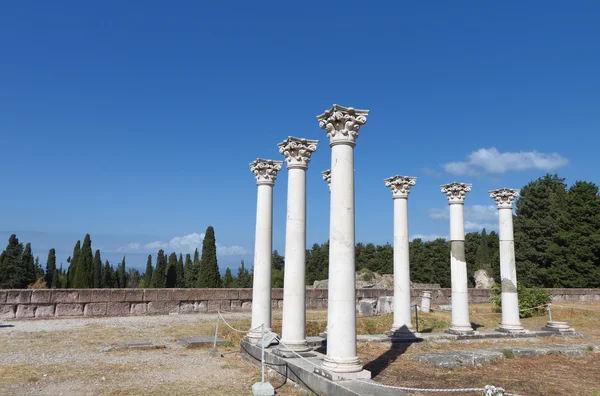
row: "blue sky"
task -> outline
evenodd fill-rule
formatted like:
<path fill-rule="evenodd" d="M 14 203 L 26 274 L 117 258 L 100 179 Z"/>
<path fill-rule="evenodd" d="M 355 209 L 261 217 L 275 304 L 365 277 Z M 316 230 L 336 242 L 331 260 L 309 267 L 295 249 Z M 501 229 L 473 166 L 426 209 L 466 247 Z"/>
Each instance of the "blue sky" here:
<path fill-rule="evenodd" d="M 30 241 L 44 266 L 48 249 L 55 246 L 63 262 L 77 241 L 90 232 L 94 246 L 113 262 L 126 253 L 129 265 L 143 267 L 148 251 L 156 255 L 157 248 L 185 253 L 198 245 L 208 224 L 215 227 L 221 267 L 237 267 L 241 259 L 251 264 L 254 241 L 256 186 L 248 164 L 258 157 L 282 160 L 276 145 L 290 135 L 321 140 L 307 172 L 308 244 L 327 240 L 329 194 L 320 172 L 329 168 L 330 150 L 325 133 L 315 118 L 334 103 L 372 110 L 356 145 L 356 240 L 383 243 L 392 240 L 392 198 L 382 179 L 398 174 L 419 177 L 409 199 L 410 235 L 430 237 L 448 235 L 447 203 L 438 186 L 455 180 L 474 184 L 466 202 L 468 232 L 497 222 L 488 190 L 501 187 L 518 188 L 547 172 L 556 172 L 570 183 L 580 179 L 600 183 L 598 145 L 600 118 L 600 3 L 591 1 L 563 2 L 548 1 L 385 3 L 370 2 L 234 3 L 227 2 L 105 1 L 100 3 L 23 1 L 3 3 L 0 12 L 0 174 L 4 181 L 0 201 L 0 238 L 5 241 L 13 231 L 25 242 Z M 274 197 L 274 248 L 284 252 L 287 171 L 283 169 L 276 183 Z"/>

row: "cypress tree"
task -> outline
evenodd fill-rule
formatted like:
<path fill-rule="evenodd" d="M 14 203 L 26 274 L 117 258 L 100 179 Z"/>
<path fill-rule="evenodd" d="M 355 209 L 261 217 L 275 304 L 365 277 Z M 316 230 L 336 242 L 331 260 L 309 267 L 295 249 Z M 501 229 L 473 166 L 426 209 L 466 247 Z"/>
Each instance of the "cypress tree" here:
<path fill-rule="evenodd" d="M 73 255 L 70 260 L 66 260 L 70 263 L 67 272 L 67 288 L 73 288 L 74 279 L 76 274 L 77 269 L 80 256 L 81 247 L 81 243 L 78 239 L 73 252 Z"/>
<path fill-rule="evenodd" d="M 95 255 L 93 261 L 93 280 L 92 287 L 95 288 L 101 288 L 103 279 L 102 278 L 102 264 L 100 250 L 96 250 Z"/>
<path fill-rule="evenodd" d="M 126 266 L 125 256 L 123 256 L 122 262 L 118 265 L 116 274 L 118 287 L 121 288 L 125 288 L 127 287 Z"/>
<path fill-rule="evenodd" d="M 201 264 L 198 249 L 196 248 L 194 253 L 193 266 L 193 285 L 190 287 L 198 287 L 198 280 L 199 280 Z"/>
<path fill-rule="evenodd" d="M 186 256 L 184 268 L 184 281 L 185 287 L 189 288 L 193 288 L 195 285 L 195 278 L 194 267 L 190 254 L 186 254 Z"/>
<path fill-rule="evenodd" d="M 172 253 L 169 255 L 168 262 L 166 280 L 166 287 L 171 288 L 176 287 L 177 283 L 177 268 L 178 262 L 176 253 Z"/>
<path fill-rule="evenodd" d="M 228 267 L 222 279 L 222 286 L 225 288 L 233 288 L 235 284 L 235 281 L 231 273 L 231 271 L 229 267 Z"/>
<path fill-rule="evenodd" d="M 147 263 L 145 272 L 144 277 L 144 288 L 148 288 L 152 287 L 153 265 L 152 267 L 152 256 L 148 255 Z"/>
<path fill-rule="evenodd" d="M 162 249 L 158 251 L 156 267 L 153 272 L 152 279 L 152 287 L 157 288 L 165 288 L 167 281 L 166 277 L 167 265 L 166 258 Z"/>
<path fill-rule="evenodd" d="M 23 250 L 23 246 L 19 241 L 15 234 L 12 234 L 9 238 L 8 244 L 6 248 L 0 256 L 0 288 L 6 288 L 11 289 L 20 287 L 21 278 L 20 274 L 21 270 L 20 262 L 22 258 Z"/>
<path fill-rule="evenodd" d="M 56 253 L 54 248 L 49 250 L 46 268 L 46 277 L 45 277 L 47 288 L 56 288 L 57 286 L 55 282 L 55 275 L 54 275 L 57 270 L 56 265 Z"/>
<path fill-rule="evenodd" d="M 27 243 L 23 252 L 21 262 L 21 271 L 19 271 L 21 275 L 19 283 L 19 288 L 25 288 L 29 285 L 36 282 L 36 268 L 34 259 L 31 247 L 31 243 Z"/>
<path fill-rule="evenodd" d="M 210 225 L 206 231 L 205 236 L 203 241 L 201 262 L 200 271 L 200 275 L 198 281 L 198 287 L 203 288 L 217 288 L 221 286 L 221 282 L 217 259 L 216 244 L 214 232 L 214 228 Z"/>
<path fill-rule="evenodd" d="M 114 286 L 114 276 L 112 267 L 107 259 L 104 266 L 103 275 L 103 287 L 106 288 L 113 288 Z"/>
<path fill-rule="evenodd" d="M 241 265 L 238 269 L 238 273 L 236 283 L 236 287 L 241 288 L 252 288 L 252 277 L 248 271 L 245 267 L 244 262 L 244 260 L 241 260 Z"/>
<path fill-rule="evenodd" d="M 86 234 L 83 244 L 81 248 L 75 272 L 73 283 L 73 288 L 81 289 L 82 288 L 89 288 L 90 282 L 90 270 L 93 265 L 93 257 L 91 245 L 91 240 L 89 234 Z"/>
<path fill-rule="evenodd" d="M 185 287 L 184 268 L 183 257 L 181 253 L 180 252 L 178 263 L 177 261 L 176 274 L 177 278 L 176 283 L 176 287 L 180 288 L 184 288 Z"/>

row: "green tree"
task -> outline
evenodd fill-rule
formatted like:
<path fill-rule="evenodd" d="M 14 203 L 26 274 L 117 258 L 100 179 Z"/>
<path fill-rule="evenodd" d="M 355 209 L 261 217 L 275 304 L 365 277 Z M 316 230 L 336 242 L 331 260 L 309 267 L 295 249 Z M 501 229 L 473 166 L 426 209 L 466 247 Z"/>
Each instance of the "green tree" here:
<path fill-rule="evenodd" d="M 81 289 L 82 288 L 89 288 L 90 282 L 90 270 L 93 266 L 93 256 L 91 244 L 91 239 L 89 234 L 87 234 L 84 239 L 81 249 L 80 254 L 78 259 L 73 282 L 73 288 Z"/>
<path fill-rule="evenodd" d="M 166 287 L 171 288 L 176 287 L 177 283 L 177 266 L 178 262 L 176 253 L 170 253 L 168 260 L 166 280 Z"/>
<path fill-rule="evenodd" d="M 146 268 L 144 275 L 144 287 L 147 288 L 151 288 L 152 286 L 153 269 L 152 260 L 152 256 L 148 255 L 147 263 Z"/>
<path fill-rule="evenodd" d="M 32 251 L 31 243 L 27 243 L 23 252 L 21 262 L 21 268 L 20 275 L 21 273 L 20 286 L 21 288 L 25 288 L 29 285 L 35 283 L 37 279 L 37 272 L 35 262 Z"/>
<path fill-rule="evenodd" d="M 162 249 L 158 251 L 156 267 L 153 272 L 152 279 L 152 287 L 157 288 L 165 288 L 167 284 L 167 262 L 163 251 Z"/>
<path fill-rule="evenodd" d="M 251 275 L 245 267 L 244 262 L 244 260 L 241 260 L 241 265 L 238 269 L 238 272 L 236 282 L 236 287 L 241 288 L 251 288 L 253 287 L 252 283 L 253 283 L 252 277 Z"/>
<path fill-rule="evenodd" d="M 235 287 L 235 280 L 233 277 L 229 268 L 227 268 L 224 275 L 222 279 L 222 284 L 224 288 L 231 288 Z"/>
<path fill-rule="evenodd" d="M 198 249 L 196 248 L 194 253 L 193 266 L 193 282 L 194 282 L 192 287 L 197 287 L 198 283 L 198 280 L 200 275 L 201 263 Z"/>
<path fill-rule="evenodd" d="M 203 288 L 217 288 L 221 286 L 221 280 L 217 260 L 217 256 L 215 236 L 213 227 L 209 226 L 206 231 L 205 236 L 203 241 L 201 262 L 200 271 L 198 282 L 198 287 Z"/>
<path fill-rule="evenodd" d="M 284 282 L 284 270 L 285 260 L 283 256 L 279 255 L 278 251 L 274 250 L 272 253 L 272 281 L 271 283 L 273 288 L 283 288 Z"/>
<path fill-rule="evenodd" d="M 116 281 L 117 287 L 122 288 L 126 288 L 127 286 L 126 265 L 125 255 L 123 258 L 121 262 L 117 267 L 116 274 Z"/>
<path fill-rule="evenodd" d="M 137 288 L 140 282 L 140 274 L 138 270 L 133 268 L 129 268 L 126 273 L 126 287 L 129 288 Z"/>
<path fill-rule="evenodd" d="M 185 283 L 184 272 L 184 268 L 183 257 L 181 253 L 180 253 L 176 268 L 176 287 L 181 288 L 182 288 L 186 287 Z"/>
<path fill-rule="evenodd" d="M 68 258 L 69 266 L 67 272 L 67 288 L 73 288 L 75 276 L 80 258 L 81 246 L 81 241 L 78 240 L 74 248 L 73 255 L 69 260 Z"/>
<path fill-rule="evenodd" d="M 56 253 L 54 248 L 49 250 L 46 268 L 46 275 L 45 277 L 47 288 L 56 288 L 57 286 L 56 282 L 58 278 L 57 274 L 55 280 L 55 274 L 57 270 L 56 265 Z"/>
<path fill-rule="evenodd" d="M 115 278 L 114 271 L 111 265 L 107 259 L 104 266 L 103 275 L 103 287 L 106 288 L 113 288 L 115 287 L 114 280 Z"/>
<path fill-rule="evenodd" d="M 196 287 L 195 286 L 195 281 L 196 281 L 194 264 L 193 263 L 190 254 L 186 254 L 186 257 L 184 267 L 184 281 L 185 287 L 190 288 Z"/>
<path fill-rule="evenodd" d="M 6 248 L 0 256 L 0 288 L 18 288 L 22 287 L 21 261 L 23 252 L 23 245 L 19 241 L 15 234 L 12 234 L 9 238 L 8 244 Z"/>
<path fill-rule="evenodd" d="M 93 280 L 92 287 L 95 288 L 101 288 L 102 286 L 102 268 L 103 270 L 100 250 L 96 250 L 93 260 L 93 277 L 92 282 Z"/>

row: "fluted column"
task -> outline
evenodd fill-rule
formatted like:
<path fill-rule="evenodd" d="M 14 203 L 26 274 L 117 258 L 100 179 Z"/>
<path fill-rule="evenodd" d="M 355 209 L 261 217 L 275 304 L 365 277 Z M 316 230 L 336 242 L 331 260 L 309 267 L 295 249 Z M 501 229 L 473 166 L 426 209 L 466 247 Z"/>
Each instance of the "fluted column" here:
<path fill-rule="evenodd" d="M 393 248 L 394 294 L 394 318 L 391 330 L 392 336 L 401 337 L 412 334 L 413 330 L 411 319 L 410 275 L 409 252 L 408 217 L 408 198 L 411 187 L 416 184 L 416 177 L 395 176 L 384 180 L 386 186 L 391 189 L 394 202 L 394 244 Z"/>
<path fill-rule="evenodd" d="M 251 171 L 255 174 L 257 185 L 257 205 L 254 262 L 252 313 L 251 329 L 255 329 L 264 324 L 269 330 L 271 327 L 271 275 L 272 253 L 272 233 L 273 187 L 278 172 L 281 168 L 283 161 L 277 161 L 261 159 L 257 159 L 250 164 Z M 248 334 L 249 340 L 254 343 L 258 342 L 261 338 L 261 330 L 257 329 Z"/>
<path fill-rule="evenodd" d="M 454 334 L 472 334 L 473 330 L 470 323 L 469 313 L 467 273 L 465 254 L 464 211 L 464 202 L 466 195 L 471 189 L 472 184 L 459 183 L 456 182 L 441 186 L 441 190 L 447 197 L 449 201 L 450 221 L 451 257 L 451 289 L 452 321 L 451 326 L 446 332 Z"/>
<path fill-rule="evenodd" d="M 525 331 L 520 322 L 517 289 L 517 283 L 515 259 L 513 225 L 513 202 L 518 197 L 520 190 L 503 188 L 495 190 L 489 192 L 491 198 L 495 200 L 499 213 L 500 264 L 501 286 L 502 316 L 502 322 L 497 330 L 512 333 L 519 333 Z"/>
<path fill-rule="evenodd" d="M 356 352 L 355 269 L 355 218 L 354 195 L 354 149 L 360 127 L 365 123 L 369 110 L 359 110 L 333 105 L 333 107 L 317 117 L 320 127 L 326 131 L 332 148 L 331 167 L 329 284 L 328 291 L 328 326 L 327 353 L 323 365 L 324 369 L 339 373 L 361 373 L 362 367 Z"/>
<path fill-rule="evenodd" d="M 311 350 L 306 341 L 305 335 L 306 325 L 306 306 L 305 302 L 306 278 L 305 258 L 306 254 L 306 174 L 312 153 L 316 151 L 318 141 L 290 137 L 278 145 L 280 153 L 284 155 L 288 170 L 288 184 L 286 230 L 285 261 L 282 334 L 281 343 L 278 349 L 283 352 L 291 350 L 298 352 Z"/>

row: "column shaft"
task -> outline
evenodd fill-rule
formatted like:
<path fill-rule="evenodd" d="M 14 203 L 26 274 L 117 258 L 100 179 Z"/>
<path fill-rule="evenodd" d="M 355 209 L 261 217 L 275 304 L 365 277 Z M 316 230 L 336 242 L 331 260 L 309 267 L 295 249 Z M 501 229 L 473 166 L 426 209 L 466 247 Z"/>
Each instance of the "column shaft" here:
<path fill-rule="evenodd" d="M 264 323 L 268 329 L 271 329 L 271 271 L 272 249 L 272 222 L 273 186 L 268 184 L 258 184 L 255 242 L 252 312 L 251 328 L 255 329 Z M 261 329 L 249 333 L 249 338 L 256 343 L 261 337 Z"/>
<path fill-rule="evenodd" d="M 285 263 L 283 313 L 282 336 L 282 342 L 295 351 L 305 351 L 310 350 L 305 339 L 305 328 L 306 324 L 305 311 L 305 288 L 306 223 L 306 170 L 301 168 L 289 168 L 288 179 L 287 213 L 286 228 Z"/>
<path fill-rule="evenodd" d="M 500 249 L 500 261 L 501 283 L 502 295 L 501 293 L 502 307 L 502 321 L 498 330 L 509 331 L 522 331 L 523 328 L 520 322 L 517 289 L 517 283 L 514 246 L 513 223 L 512 207 L 510 208 L 499 208 L 499 227 Z"/>
<path fill-rule="evenodd" d="M 323 367 L 336 372 L 356 372 L 362 370 L 356 351 L 356 332 L 355 250 L 355 218 L 354 195 L 354 144 L 332 144 L 330 231 L 329 281 L 328 296 L 328 327 L 327 354 Z"/>
<path fill-rule="evenodd" d="M 408 226 L 408 198 L 395 198 L 394 201 L 394 306 L 394 320 L 392 328 L 392 332 L 412 332 L 411 315 L 411 310 L 409 253 Z"/>
<path fill-rule="evenodd" d="M 463 203 L 450 203 L 450 228 L 451 250 L 451 287 L 452 321 L 450 329 L 448 331 L 452 333 L 473 333 L 469 318 L 468 288 L 465 252 L 464 217 L 464 207 Z"/>

